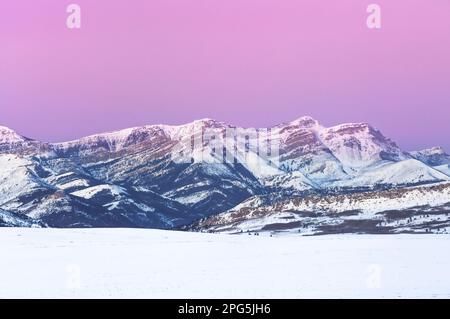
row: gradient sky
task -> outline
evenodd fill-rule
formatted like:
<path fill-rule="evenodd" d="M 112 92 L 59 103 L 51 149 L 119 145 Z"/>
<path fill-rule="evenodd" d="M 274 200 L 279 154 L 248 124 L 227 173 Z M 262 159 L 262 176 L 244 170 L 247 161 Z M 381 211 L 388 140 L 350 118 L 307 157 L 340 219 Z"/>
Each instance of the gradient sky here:
<path fill-rule="evenodd" d="M 152 0 L 1 0 L 0 5 L 0 125 L 8 126 L 27 136 L 47 141 L 67 140 L 98 132 L 146 124 L 179 124 L 206 117 L 244 126 L 268 126 L 295 119 L 303 115 L 311 115 L 327 126 L 345 122 L 369 122 L 408 150 L 440 145 L 450 150 L 450 0 Z M 382 7 L 382 30 L 371 30 L 366 27 L 366 6 L 376 2 Z M 69 30 L 66 26 L 66 6 L 77 2 L 82 8 L 82 30 Z"/>

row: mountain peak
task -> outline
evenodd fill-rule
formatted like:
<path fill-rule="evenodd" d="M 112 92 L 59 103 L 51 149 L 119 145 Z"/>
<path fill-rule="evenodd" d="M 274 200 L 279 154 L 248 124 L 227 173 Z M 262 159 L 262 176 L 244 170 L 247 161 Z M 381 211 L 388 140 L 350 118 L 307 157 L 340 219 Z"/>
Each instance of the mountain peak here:
<path fill-rule="evenodd" d="M 410 152 L 410 155 L 416 159 L 428 165 L 434 166 L 445 165 L 450 165 L 450 155 L 448 155 L 442 147 L 433 147 L 431 148 L 430 148 L 418 151 Z"/>
<path fill-rule="evenodd" d="M 303 116 L 291 122 L 288 124 L 294 125 L 298 125 L 299 127 L 306 128 L 311 128 L 317 126 L 319 126 L 319 122 L 312 117 L 310 116 Z"/>
<path fill-rule="evenodd" d="M 222 124 L 222 122 L 220 122 L 214 119 L 208 118 L 204 118 L 196 120 L 186 125 L 192 124 L 196 124 L 197 125 L 199 124 L 209 126 L 213 125 Z"/>
<path fill-rule="evenodd" d="M 434 147 L 418 151 L 412 153 L 419 153 L 423 155 L 446 155 L 446 154 L 445 150 L 441 147 L 440 146 L 436 146 Z"/>
<path fill-rule="evenodd" d="M 221 128 L 225 126 L 229 126 L 226 123 L 218 121 L 214 119 L 208 118 L 204 118 L 202 119 L 196 120 L 192 122 L 181 126 L 181 127 L 186 126 L 190 126 L 206 128 Z"/>
<path fill-rule="evenodd" d="M 351 122 L 353 123 L 345 123 L 336 125 L 329 128 L 330 130 L 337 131 L 348 131 L 349 133 L 353 131 L 354 130 L 358 130 L 373 129 L 370 124 L 363 122 L 359 123 L 355 123 Z"/>
<path fill-rule="evenodd" d="M 192 122 L 215 122 L 217 121 L 211 118 L 203 118 L 201 119 L 195 120 Z"/>
<path fill-rule="evenodd" d="M 4 126 L 0 126 L 0 142 L 7 143 L 19 142 L 23 141 L 28 140 L 28 139 L 15 132 L 15 131 L 9 128 Z"/>
<path fill-rule="evenodd" d="M 8 127 L 4 126 L 1 126 L 0 124 L 0 133 L 7 133 L 5 132 L 11 133 L 15 133 L 15 131 L 14 131 Z"/>

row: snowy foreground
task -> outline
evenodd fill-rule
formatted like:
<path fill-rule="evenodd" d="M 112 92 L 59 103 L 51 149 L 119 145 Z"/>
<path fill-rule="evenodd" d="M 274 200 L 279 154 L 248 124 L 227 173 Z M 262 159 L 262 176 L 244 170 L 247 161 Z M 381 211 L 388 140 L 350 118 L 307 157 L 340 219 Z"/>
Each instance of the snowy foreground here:
<path fill-rule="evenodd" d="M 29 298 L 33 297 L 54 298 L 111 298 L 352 298 L 418 298 L 450 298 L 450 235 L 360 235 L 305 237 L 290 236 L 272 237 L 242 235 L 238 236 L 151 230 L 121 229 L 79 229 L 73 230 L 0 228 L 0 298 Z"/>

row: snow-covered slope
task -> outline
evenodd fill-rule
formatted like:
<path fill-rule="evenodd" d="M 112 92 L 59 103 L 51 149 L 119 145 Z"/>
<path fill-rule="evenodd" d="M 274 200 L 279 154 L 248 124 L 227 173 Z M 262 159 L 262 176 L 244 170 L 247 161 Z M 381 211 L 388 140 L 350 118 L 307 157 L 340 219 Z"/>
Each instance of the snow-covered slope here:
<path fill-rule="evenodd" d="M 442 165 L 434 166 L 433 168 L 438 171 L 443 172 L 441 173 L 448 175 L 446 176 L 450 176 L 450 164 L 446 164 Z"/>
<path fill-rule="evenodd" d="M 7 204 L 11 207 L 16 207 L 21 204 L 17 202 L 20 197 L 32 197 L 40 193 L 44 193 L 48 190 L 51 190 L 51 186 L 46 184 L 38 175 L 47 173 L 34 161 L 18 155 L 6 154 L 0 154 L 0 206 L 3 206 Z"/>
<path fill-rule="evenodd" d="M 422 151 L 410 152 L 411 156 L 422 162 L 447 175 L 450 176 L 450 155 L 445 152 L 441 147 L 434 147 L 429 149 L 423 150 Z"/>
<path fill-rule="evenodd" d="M 261 198 L 255 197 L 244 202 L 229 211 L 203 220 L 196 224 L 193 229 L 204 231 L 225 232 L 237 233 L 251 231 L 292 231 L 309 234 L 344 232 L 379 233 L 402 232 L 440 232 L 450 230 L 450 182 L 436 185 L 378 191 L 333 195 L 326 196 L 312 195 L 304 197 L 294 197 L 272 203 Z"/>
<path fill-rule="evenodd" d="M 45 225 L 30 218 L 17 214 L 6 211 L 0 209 L 0 227 L 41 227 L 45 226 Z"/>
<path fill-rule="evenodd" d="M 377 165 L 372 166 L 368 168 L 361 169 L 358 174 L 354 178 L 343 180 L 333 183 L 333 186 L 346 187 L 360 187 L 381 185 L 385 184 L 396 185 L 418 184 L 431 183 L 442 181 L 450 181 L 450 177 L 447 175 L 414 159 L 407 159 L 399 162 L 381 162 Z"/>

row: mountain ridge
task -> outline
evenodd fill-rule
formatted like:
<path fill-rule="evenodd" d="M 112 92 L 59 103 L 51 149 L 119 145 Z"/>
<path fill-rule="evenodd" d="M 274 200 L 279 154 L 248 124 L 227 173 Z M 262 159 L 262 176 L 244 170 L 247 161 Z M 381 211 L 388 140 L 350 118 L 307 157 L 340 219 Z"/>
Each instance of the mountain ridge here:
<path fill-rule="evenodd" d="M 0 208 L 14 216 L 22 216 L 52 227 L 124 227 L 175 228 L 227 211 L 253 197 L 271 194 L 272 198 L 283 199 L 315 193 L 325 197 L 330 193 L 349 193 L 420 186 L 450 181 L 450 158 L 442 148 L 406 153 L 393 141 L 367 123 L 346 123 L 326 128 L 310 116 L 303 117 L 267 128 L 241 128 L 211 119 L 203 119 L 180 125 L 147 125 L 92 135 L 68 142 L 46 143 L 27 138 L 6 127 L 0 127 L 0 198 Z M 177 161 L 180 150 L 188 157 L 182 161 Z M 266 142 L 271 145 L 268 153 L 264 155 Z M 274 153 L 274 144 L 280 148 Z M 27 224 L 18 220 L 17 225 Z"/>
<path fill-rule="evenodd" d="M 19 133 L 12 128 L 0 125 L 0 144 L 8 142 L 4 137 L 8 134 L 13 135 L 17 141 L 26 141 L 39 143 L 43 145 L 62 146 L 67 144 L 78 143 L 95 138 L 111 136 L 123 137 L 128 135 L 134 132 L 155 129 L 160 129 L 168 131 L 185 128 L 200 122 L 210 122 L 219 124 L 225 127 L 237 127 L 245 129 L 270 129 L 282 127 L 283 128 L 291 126 L 298 126 L 302 128 L 311 128 L 315 126 L 332 131 L 356 126 L 367 127 L 375 131 L 380 132 L 377 128 L 367 122 L 347 122 L 326 127 L 321 125 L 317 120 L 310 116 L 302 116 L 292 121 L 285 122 L 267 127 L 240 127 L 210 118 L 205 118 L 182 124 L 171 124 L 149 124 L 137 126 L 91 134 L 67 141 L 53 142 L 49 142 L 43 141 L 26 136 Z M 405 153 L 417 155 L 424 152 L 439 152 L 437 153 L 448 155 L 442 146 L 433 146 L 425 149 L 410 151 L 405 151 Z"/>

